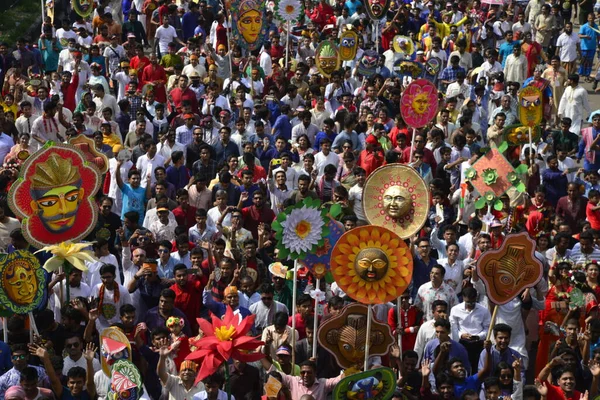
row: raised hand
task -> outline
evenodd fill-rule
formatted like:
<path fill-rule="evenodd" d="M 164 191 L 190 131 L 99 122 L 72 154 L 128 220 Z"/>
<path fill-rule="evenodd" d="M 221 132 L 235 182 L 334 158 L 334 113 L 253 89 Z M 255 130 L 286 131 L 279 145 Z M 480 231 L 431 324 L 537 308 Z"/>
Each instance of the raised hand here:
<path fill-rule="evenodd" d="M 423 360 L 421 364 L 421 372 L 423 376 L 427 376 L 431 374 L 430 361 L 428 360 Z"/>
<path fill-rule="evenodd" d="M 542 382 L 537 379 L 536 379 L 534 385 L 535 383 L 535 386 L 541 396 L 546 397 L 548 392 L 548 389 L 545 382 Z"/>
<path fill-rule="evenodd" d="M 97 348 L 96 347 L 93 342 L 92 342 L 87 343 L 84 353 L 83 354 L 83 355 L 86 360 L 91 361 L 95 358 Z"/>
<path fill-rule="evenodd" d="M 31 354 L 40 358 L 41 359 L 48 357 L 48 353 L 46 349 L 42 346 L 34 343 L 28 345 L 29 350 Z"/>

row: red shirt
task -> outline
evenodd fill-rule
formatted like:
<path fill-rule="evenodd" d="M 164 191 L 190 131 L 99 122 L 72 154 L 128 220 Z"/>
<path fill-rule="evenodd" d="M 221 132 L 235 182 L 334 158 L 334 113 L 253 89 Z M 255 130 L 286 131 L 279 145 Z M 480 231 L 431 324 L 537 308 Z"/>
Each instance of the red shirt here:
<path fill-rule="evenodd" d="M 265 169 L 261 166 L 255 165 L 253 171 L 253 177 L 252 182 L 255 183 L 259 182 L 262 179 L 267 179 L 267 175 Z M 242 171 L 247 170 L 248 170 L 248 166 L 244 166 L 238 173 L 238 176 L 241 180 L 242 175 Z"/>
<path fill-rule="evenodd" d="M 144 56 L 143 57 L 133 56 L 135 57 L 131 58 L 130 64 L 130 68 L 135 69 L 137 70 L 138 80 L 138 81 L 142 82 L 142 74 L 143 70 L 146 66 L 150 64 L 150 61 L 148 57 Z"/>
<path fill-rule="evenodd" d="M 177 109 L 181 107 L 181 103 L 185 100 L 189 101 L 191 105 L 192 112 L 195 113 L 199 112 L 198 106 L 198 102 L 195 93 L 191 89 L 187 88 L 184 90 L 178 87 L 173 89 L 170 93 L 171 97 Z"/>
<path fill-rule="evenodd" d="M 295 328 L 298 332 L 299 339 L 298 337 L 296 341 L 306 338 L 306 326 L 305 322 L 301 317 L 299 313 L 296 313 L 295 316 L 296 324 Z M 288 326 L 292 327 L 292 317 L 288 317 Z"/>
<path fill-rule="evenodd" d="M 150 64 L 143 68 L 141 83 L 141 87 L 149 83 L 153 83 L 155 87 L 154 92 L 156 101 L 163 104 L 167 102 L 166 88 L 167 78 L 164 68 L 158 64 L 154 65 Z"/>
<path fill-rule="evenodd" d="M 553 386 L 550 382 L 546 381 L 546 385 L 548 389 L 547 400 L 580 400 L 582 397 L 582 393 L 575 390 L 574 391 L 571 397 L 567 397 L 563 391 L 561 390 L 559 386 Z"/>
<path fill-rule="evenodd" d="M 274 212 L 265 204 L 260 210 L 254 205 L 242 209 L 243 227 L 252 233 L 254 239 L 258 239 L 258 234 L 257 230 L 258 226 L 261 222 L 267 224 L 271 224 L 275 218 Z"/>
<path fill-rule="evenodd" d="M 593 204 L 589 202 L 588 203 L 586 207 L 586 215 L 587 219 L 590 223 L 592 229 L 596 230 L 600 229 L 600 210 L 595 210 L 594 212 L 593 208 L 597 206 L 599 204 Z"/>
<path fill-rule="evenodd" d="M 434 156 L 432 151 L 426 148 L 423 148 L 424 155 L 423 162 L 424 162 L 430 165 L 432 172 L 433 173 L 434 173 L 437 167 L 437 163 Z M 408 163 L 413 162 L 410 159 L 411 146 L 407 146 L 404 150 L 404 155 L 403 159 Z M 414 151 L 413 149 L 413 153 L 414 155 Z"/>
<path fill-rule="evenodd" d="M 357 165 L 364 169 L 367 177 L 376 169 L 381 166 L 382 166 L 384 162 L 384 158 L 383 154 L 379 151 L 369 151 L 365 149 L 360 152 L 358 160 Z"/>
<path fill-rule="evenodd" d="M 181 206 L 179 206 L 172 211 L 174 215 L 178 225 L 184 226 L 188 229 L 192 227 L 192 226 L 196 224 L 195 218 L 196 214 L 196 208 L 188 205 L 187 210 L 183 210 Z"/>
<path fill-rule="evenodd" d="M 202 294 L 205 284 L 194 274 L 189 274 L 187 284 L 183 289 L 176 283 L 170 287 L 176 294 L 174 306 L 183 312 L 191 325 L 192 332 L 197 332 L 197 323 L 196 318 L 199 317 L 202 306 Z"/>

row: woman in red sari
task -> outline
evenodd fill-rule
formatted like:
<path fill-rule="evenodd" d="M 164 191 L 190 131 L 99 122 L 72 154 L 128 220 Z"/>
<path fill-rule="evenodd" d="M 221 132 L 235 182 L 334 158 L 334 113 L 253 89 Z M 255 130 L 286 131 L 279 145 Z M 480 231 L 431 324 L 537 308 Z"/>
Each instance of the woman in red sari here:
<path fill-rule="evenodd" d="M 569 310 L 568 303 L 568 293 L 572 290 L 570 277 L 571 269 L 571 264 L 566 262 L 562 262 L 555 266 L 551 266 L 551 269 L 556 268 L 555 280 L 552 276 L 550 282 L 554 281 L 546 296 L 545 303 L 545 309 L 540 312 L 540 340 L 537 353 L 535 367 L 535 377 L 543 369 L 547 362 L 551 343 L 555 342 L 560 338 L 545 328 L 546 322 L 551 322 L 561 326 Z"/>
<path fill-rule="evenodd" d="M 527 77 L 533 76 L 534 74 L 535 67 L 539 64 L 542 59 L 544 62 L 548 62 L 547 57 L 539 43 L 532 41 L 532 34 L 529 32 L 524 34 L 523 42 L 521 46 L 522 52 L 525 56 L 527 60 L 528 65 L 527 70 Z"/>

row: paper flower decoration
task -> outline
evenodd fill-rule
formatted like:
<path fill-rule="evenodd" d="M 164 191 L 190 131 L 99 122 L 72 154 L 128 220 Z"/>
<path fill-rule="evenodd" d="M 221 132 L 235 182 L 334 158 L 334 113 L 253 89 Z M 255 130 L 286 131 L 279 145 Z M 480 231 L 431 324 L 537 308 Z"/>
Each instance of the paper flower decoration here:
<path fill-rule="evenodd" d="M 329 229 L 327 225 L 328 220 L 326 215 L 328 211 L 319 209 L 320 201 L 314 199 L 308 198 L 301 202 L 288 208 L 283 212 L 278 215 L 277 219 L 273 222 L 272 226 L 276 233 L 275 236 L 278 242 L 279 258 L 299 259 L 305 256 L 309 253 L 314 253 L 318 247 L 323 245 L 324 237 L 329 234 Z"/>
<path fill-rule="evenodd" d="M 291 23 L 295 23 L 303 12 L 302 8 L 302 2 L 295 0 L 279 0 L 281 1 L 276 1 L 274 10 L 276 18 L 282 22 Z"/>
<path fill-rule="evenodd" d="M 514 184 L 519 181 L 518 175 L 514 172 L 510 172 L 507 176 L 508 181 Z"/>
<path fill-rule="evenodd" d="M 324 292 L 319 289 L 314 289 L 316 290 L 310 290 L 310 295 L 317 303 L 321 303 L 325 301 L 325 292 Z"/>
<path fill-rule="evenodd" d="M 473 168 L 468 168 L 465 172 L 465 178 L 469 180 L 474 179 L 477 177 L 477 171 Z"/>
<path fill-rule="evenodd" d="M 372 225 L 367 225 L 346 232 L 340 239 L 334 248 L 331 259 L 331 271 L 335 280 L 343 291 L 354 299 L 364 304 L 380 304 L 385 303 L 400 296 L 408 286 L 411 280 L 413 265 L 412 255 L 404 241 L 395 233 L 385 228 Z"/>
<path fill-rule="evenodd" d="M 98 261 L 92 254 L 92 252 L 84 249 L 88 248 L 92 243 L 80 243 L 64 242 L 57 245 L 47 246 L 39 250 L 38 252 L 46 251 L 52 253 L 53 257 L 46 261 L 43 267 L 49 272 L 53 272 L 57 270 L 67 262 L 77 269 L 83 271 L 87 271 L 87 268 L 85 264 L 86 261 L 93 262 Z"/>
<path fill-rule="evenodd" d="M 265 343 L 251 336 L 247 335 L 254 323 L 255 315 L 250 315 L 240 320 L 239 316 L 233 313 L 233 310 L 228 305 L 226 313 L 222 320 L 212 314 L 212 323 L 202 318 L 197 319 L 200 328 L 204 335 L 203 339 L 196 343 L 197 350 L 188 355 L 185 359 L 195 361 L 201 366 L 196 379 L 196 383 L 216 372 L 220 366 L 231 358 L 245 362 L 253 362 L 259 360 L 264 357 L 262 353 L 248 353 L 248 351 L 254 350 Z"/>
<path fill-rule="evenodd" d="M 498 172 L 494 169 L 488 168 L 490 169 L 485 169 L 483 172 L 482 177 L 484 181 L 487 185 L 491 185 L 495 183 L 498 177 Z"/>

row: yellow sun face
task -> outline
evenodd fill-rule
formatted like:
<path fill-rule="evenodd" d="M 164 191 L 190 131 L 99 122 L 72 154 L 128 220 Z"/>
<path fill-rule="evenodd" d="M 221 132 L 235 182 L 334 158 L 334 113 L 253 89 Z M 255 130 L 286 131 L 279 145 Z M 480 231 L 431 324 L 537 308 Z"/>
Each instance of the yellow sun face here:
<path fill-rule="evenodd" d="M 408 286 L 412 276 L 413 260 L 408 247 L 402 239 L 395 233 L 383 227 L 368 225 L 346 232 L 339 240 L 333 250 L 331 260 L 331 271 L 335 280 L 343 291 L 356 300 L 364 304 L 380 304 L 385 303 L 400 296 Z"/>

